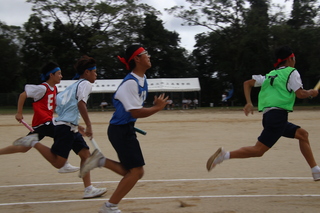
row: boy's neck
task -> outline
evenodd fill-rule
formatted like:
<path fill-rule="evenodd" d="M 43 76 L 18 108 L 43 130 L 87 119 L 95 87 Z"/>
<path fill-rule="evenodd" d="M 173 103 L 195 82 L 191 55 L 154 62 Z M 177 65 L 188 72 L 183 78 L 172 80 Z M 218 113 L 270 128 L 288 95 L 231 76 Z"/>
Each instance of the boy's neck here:
<path fill-rule="evenodd" d="M 48 80 L 48 81 L 45 82 L 52 87 L 53 87 L 57 84 L 52 81 Z"/>

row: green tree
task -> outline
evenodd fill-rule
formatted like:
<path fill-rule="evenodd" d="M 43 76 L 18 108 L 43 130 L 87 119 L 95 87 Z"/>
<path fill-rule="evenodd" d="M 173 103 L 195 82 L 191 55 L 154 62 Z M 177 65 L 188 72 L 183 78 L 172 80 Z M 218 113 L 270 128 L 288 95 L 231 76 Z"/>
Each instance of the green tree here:
<path fill-rule="evenodd" d="M 287 24 L 295 29 L 300 29 L 301 27 L 312 26 L 314 25 L 314 19 L 317 15 L 319 11 L 318 1 L 316 0 L 294 0 L 293 3 L 293 8 L 291 12 L 291 17 L 288 21 Z"/>
<path fill-rule="evenodd" d="M 0 50 L 1 48 L 0 57 L 0 83 L 1 81 L 0 89 L 1 93 L 6 93 L 18 90 L 23 82 L 24 84 L 24 79 L 19 78 L 19 74 L 21 73 L 20 65 L 21 63 L 19 54 L 17 54 L 19 51 L 19 46 L 14 42 L 17 42 L 17 34 L 20 30 L 20 27 L 10 26 L 0 22 Z"/>
<path fill-rule="evenodd" d="M 247 10 L 245 7 L 245 0 L 190 0 L 186 0 L 190 5 L 189 7 L 181 6 L 175 6 L 165 10 L 172 14 L 176 17 L 180 18 L 184 21 L 183 25 L 194 26 L 203 26 L 212 31 L 220 30 L 232 25 L 235 26 L 239 26 L 243 20 L 243 15 Z"/>
<path fill-rule="evenodd" d="M 167 10 L 171 13 L 185 21 L 185 24 L 203 26 L 207 27 L 210 31 L 196 36 L 196 48 L 193 52 L 201 82 L 201 85 L 208 85 L 213 82 L 218 85 L 212 85 L 212 88 L 207 88 L 207 91 L 214 91 L 213 97 L 216 102 L 221 99 L 221 95 L 225 89 L 229 89 L 229 85 L 233 84 L 236 89 L 235 94 L 236 97 L 242 97 L 242 83 L 245 78 L 249 78 L 253 71 L 264 72 L 270 68 L 269 45 L 268 46 L 269 30 L 268 4 L 266 0 L 252 0 L 248 1 L 240 0 L 236 1 L 222 0 L 205 0 L 201 1 L 187 0 L 192 5 L 187 9 L 177 6 Z M 249 8 L 245 6 L 246 1 L 250 4 Z"/>
<path fill-rule="evenodd" d="M 162 21 L 158 19 L 156 15 L 152 14 L 146 14 L 143 25 L 138 32 L 139 36 L 138 42 L 148 48 L 148 52 L 152 57 L 152 67 L 147 73 L 151 78 L 158 77 L 164 78 L 181 77 L 188 77 L 193 76 L 192 69 L 190 65 L 187 60 L 187 53 L 185 49 L 179 46 L 180 39 L 178 33 L 169 31 L 164 28 Z"/>
<path fill-rule="evenodd" d="M 24 48 L 24 55 L 29 55 L 26 61 L 35 65 L 32 60 L 36 60 L 40 63 L 49 59 L 57 61 L 62 66 L 63 70 L 64 79 L 71 79 L 74 75 L 73 65 L 75 59 L 85 54 L 95 57 L 99 65 L 99 74 L 98 78 L 104 78 L 112 76 L 118 77 L 119 71 L 111 68 L 115 64 L 111 62 L 115 59 L 114 54 L 119 51 L 119 47 L 138 37 L 137 31 L 143 22 L 143 15 L 145 11 L 157 13 L 153 8 L 143 4 L 137 4 L 135 0 L 110 0 L 106 1 L 86 0 L 64 0 L 56 1 L 50 0 L 46 1 L 40 0 L 29 0 L 27 1 L 34 4 L 33 9 L 34 13 L 26 25 L 27 36 L 29 37 Z M 112 75 L 110 73 L 116 73 Z"/>

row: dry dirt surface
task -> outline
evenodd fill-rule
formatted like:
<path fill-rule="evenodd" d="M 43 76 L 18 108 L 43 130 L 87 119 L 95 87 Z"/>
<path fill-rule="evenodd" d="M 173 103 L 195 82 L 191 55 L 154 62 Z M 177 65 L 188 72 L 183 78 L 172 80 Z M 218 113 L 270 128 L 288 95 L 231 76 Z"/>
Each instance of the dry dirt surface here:
<path fill-rule="evenodd" d="M 311 171 L 300 152 L 298 140 L 281 138 L 275 146 L 261 158 L 227 160 L 210 172 L 206 171 L 206 161 L 221 145 L 227 150 L 233 150 L 245 146 L 254 145 L 262 129 L 261 120 L 262 115 L 257 112 L 253 115 L 246 117 L 242 110 L 214 109 L 198 109 L 196 110 L 164 110 L 150 117 L 138 120 L 135 126 L 146 131 L 147 135 L 138 135 L 144 155 L 146 163 L 144 176 L 118 206 L 125 213 L 270 213 L 300 213 L 319 212 L 320 206 L 320 182 L 314 182 L 311 175 Z M 77 173 L 59 174 L 34 148 L 30 152 L 6 155 L 0 155 L 0 213 L 55 213 L 59 212 L 84 213 L 98 212 L 99 208 L 111 195 L 115 189 L 121 177 L 106 169 L 94 169 L 91 173 L 92 184 L 97 187 L 108 187 L 108 192 L 100 198 L 90 199 L 82 199 L 83 193 L 83 185 Z M 309 133 L 310 141 L 316 160 L 320 163 L 320 152 L 319 129 L 320 111 L 316 109 L 309 110 L 297 110 L 289 115 L 290 121 L 306 129 Z M 95 138 L 106 157 L 117 160 L 117 156 L 108 139 L 106 131 L 112 112 L 90 112 Z M 0 115 L 0 132 L 2 136 L 0 148 L 9 145 L 17 138 L 27 134 L 27 129 L 16 121 L 13 115 Z M 79 165 L 79 157 L 71 152 L 69 162 L 74 165 Z M 51 147 L 52 139 L 46 137 L 42 142 Z M 31 115 L 25 115 L 25 120 L 31 124 Z M 88 139 L 89 146 L 94 150 Z"/>

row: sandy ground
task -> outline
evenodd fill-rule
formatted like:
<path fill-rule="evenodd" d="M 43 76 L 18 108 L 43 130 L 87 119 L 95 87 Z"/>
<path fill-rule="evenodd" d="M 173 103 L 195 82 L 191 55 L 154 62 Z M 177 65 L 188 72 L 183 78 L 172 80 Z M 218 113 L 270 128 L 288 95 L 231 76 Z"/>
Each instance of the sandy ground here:
<path fill-rule="evenodd" d="M 301 154 L 296 140 L 281 138 L 275 146 L 261 158 L 234 160 L 225 161 L 211 172 L 207 172 L 205 165 L 208 157 L 222 145 L 227 150 L 232 150 L 244 146 L 253 145 L 261 130 L 261 114 L 259 113 L 246 117 L 241 110 L 214 109 L 199 110 L 180 110 L 162 111 L 148 118 L 139 119 L 136 126 L 148 132 L 146 136 L 138 135 L 143 151 L 146 163 L 145 170 L 145 175 L 119 205 L 123 213 L 229 213 L 274 212 L 278 213 L 313 212 L 318 212 L 320 207 L 320 182 L 314 182 L 311 176 L 311 171 Z M 101 198 L 82 200 L 83 190 L 81 179 L 77 177 L 77 173 L 65 174 L 59 174 L 34 148 L 27 153 L 23 153 L 0 156 L 0 213 L 52 213 L 63 212 L 86 213 L 97 212 L 102 204 L 110 197 L 121 177 L 106 169 L 96 169 L 91 172 L 93 185 L 108 188 L 108 192 Z M 316 160 L 320 161 L 319 129 L 318 124 L 320 117 L 319 110 L 297 110 L 289 115 L 290 121 L 299 125 L 308 130 L 312 147 Z M 115 152 L 107 139 L 106 131 L 112 111 L 105 112 L 89 112 L 93 123 L 94 136 L 105 156 L 117 160 Z M 10 144 L 17 138 L 27 133 L 26 128 L 16 122 L 13 115 L 0 115 L 0 133 L 2 137 L 0 147 L 4 147 Z M 79 165 L 79 158 L 72 152 L 69 161 L 73 165 Z M 42 141 L 48 146 L 52 145 L 52 140 L 48 138 Z M 25 115 L 25 120 L 31 123 L 31 115 Z"/>

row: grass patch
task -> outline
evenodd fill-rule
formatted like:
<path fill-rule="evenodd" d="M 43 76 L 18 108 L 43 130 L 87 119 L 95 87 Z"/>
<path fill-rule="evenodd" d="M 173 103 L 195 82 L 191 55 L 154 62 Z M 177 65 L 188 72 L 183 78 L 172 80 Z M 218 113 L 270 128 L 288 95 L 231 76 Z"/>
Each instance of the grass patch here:
<path fill-rule="evenodd" d="M 0 109 L 0 114 L 4 115 L 15 114 L 17 113 L 17 107 L 15 106 L 1 106 Z M 32 114 L 33 112 L 33 111 L 32 107 L 24 107 L 23 112 L 23 114 Z"/>

